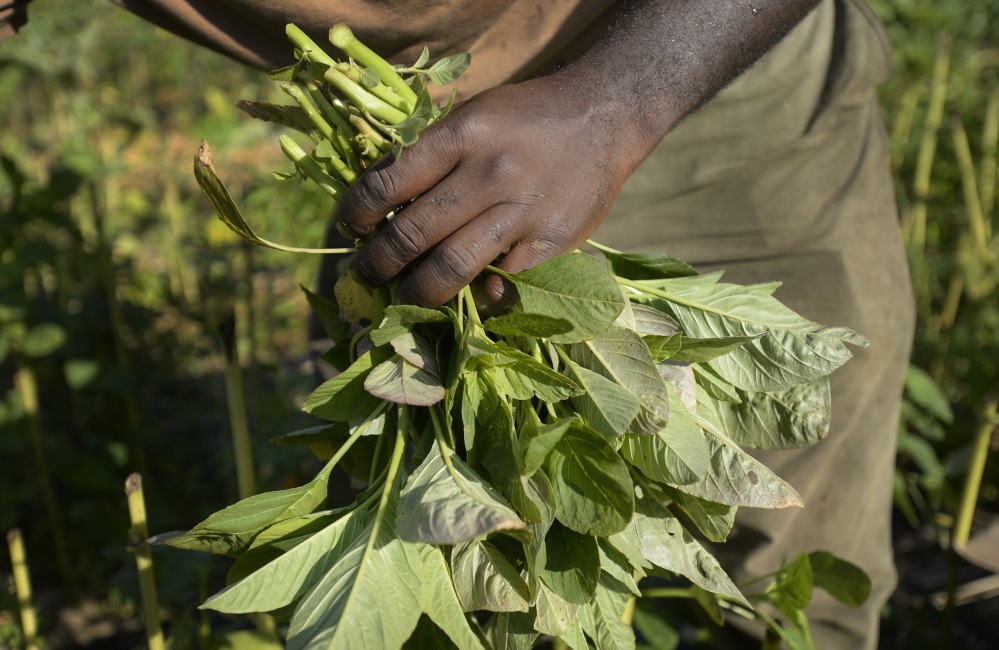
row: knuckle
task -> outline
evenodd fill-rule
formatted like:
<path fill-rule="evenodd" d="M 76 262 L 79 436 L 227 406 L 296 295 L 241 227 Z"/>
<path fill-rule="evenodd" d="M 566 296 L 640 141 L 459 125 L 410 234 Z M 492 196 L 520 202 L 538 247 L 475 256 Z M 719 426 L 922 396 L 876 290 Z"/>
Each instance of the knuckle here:
<path fill-rule="evenodd" d="M 428 246 L 428 240 L 421 228 L 414 220 L 400 217 L 392 220 L 385 233 L 389 247 L 395 256 L 405 263 L 414 259 L 424 252 Z"/>
<path fill-rule="evenodd" d="M 372 208 L 378 210 L 388 210 L 393 208 L 404 199 L 398 198 L 396 189 L 397 185 L 390 168 L 373 168 L 363 175 L 359 185 L 366 203 Z"/>
<path fill-rule="evenodd" d="M 435 259 L 434 271 L 443 283 L 448 284 L 460 283 L 465 285 L 475 276 L 477 271 L 474 267 L 473 254 L 463 245 L 457 243 L 439 247 Z"/>

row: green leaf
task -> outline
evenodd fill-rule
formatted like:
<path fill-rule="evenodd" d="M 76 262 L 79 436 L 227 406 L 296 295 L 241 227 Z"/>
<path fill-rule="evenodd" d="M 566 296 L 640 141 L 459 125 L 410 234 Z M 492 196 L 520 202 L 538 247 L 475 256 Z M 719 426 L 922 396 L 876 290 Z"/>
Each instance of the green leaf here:
<path fill-rule="evenodd" d="M 439 379 L 428 372 L 414 365 L 397 354 L 373 369 L 364 381 L 364 388 L 372 395 L 395 403 L 419 406 L 429 406 L 442 400 L 445 395 L 445 390 Z"/>
<path fill-rule="evenodd" d="M 632 483 L 626 464 L 604 438 L 574 425 L 554 447 L 549 456 L 546 472 L 552 482 L 556 503 L 556 516 L 564 524 L 579 533 L 601 536 L 609 535 L 624 529 L 631 518 L 634 507 Z"/>
<path fill-rule="evenodd" d="M 744 286 L 720 283 L 711 285 L 699 285 L 664 292 L 667 299 L 649 301 L 677 319 L 688 336 L 704 338 L 766 335 L 708 362 L 722 377 L 739 388 L 754 391 L 775 391 L 810 382 L 827 375 L 852 357 L 844 342 L 865 346 L 867 340 L 849 329 L 837 327 L 823 327 L 801 317 L 771 296 L 774 285 Z"/>
<path fill-rule="evenodd" d="M 641 597 L 641 592 L 637 584 L 634 574 L 634 569 L 626 556 L 615 548 L 606 538 L 602 538 L 597 541 L 600 555 L 600 565 L 603 573 L 613 578 L 619 583 L 627 588 L 635 597 Z"/>
<path fill-rule="evenodd" d="M 710 465 L 710 453 L 706 439 L 689 411 L 674 391 L 670 390 L 669 394 L 672 416 L 666 427 L 652 436 L 640 435 L 627 435 L 620 451 L 623 457 L 653 480 L 673 484 L 687 484 L 696 482 L 707 475 Z"/>
<path fill-rule="evenodd" d="M 566 364 L 567 371 L 584 391 L 581 395 L 572 398 L 573 405 L 589 426 L 608 438 L 620 436 L 626 432 L 642 408 L 641 400 L 628 389 L 605 377 L 568 360 Z"/>
<path fill-rule="evenodd" d="M 344 318 L 347 322 L 354 323 L 371 320 L 374 312 L 374 301 L 370 290 L 357 283 L 349 273 L 345 273 L 338 278 L 334 286 L 334 293 L 339 307 L 343 314 Z"/>
<path fill-rule="evenodd" d="M 434 348 L 422 337 L 411 331 L 400 335 L 391 341 L 391 345 L 395 352 L 415 366 L 428 372 L 436 378 L 440 378 L 440 372 Z"/>
<path fill-rule="evenodd" d="M 808 555 L 812 572 L 814 585 L 826 590 L 832 597 L 841 602 L 852 607 L 858 607 L 866 602 L 870 595 L 872 587 L 871 580 L 861 568 L 851 563 L 841 559 L 826 551 L 816 551 Z"/>
<path fill-rule="evenodd" d="M 559 597 L 570 603 L 580 605 L 588 603 L 593 597 L 600 575 L 600 559 L 597 539 L 588 535 L 582 535 L 556 522 L 551 527 L 545 539 L 546 555 L 546 562 L 541 574 L 542 581 Z"/>
<path fill-rule="evenodd" d="M 710 457 L 710 469 L 703 478 L 693 483 L 674 486 L 682 491 L 706 500 L 728 505 L 767 508 L 803 507 L 803 503 L 794 488 L 740 448 L 714 424 L 699 414 L 694 417 L 706 435 Z"/>
<path fill-rule="evenodd" d="M 576 615 L 578 605 L 570 602 L 558 595 L 543 582 L 541 582 L 537 591 L 536 614 L 536 619 L 534 623 L 534 629 L 541 633 L 557 637 L 566 632 Z"/>
<path fill-rule="evenodd" d="M 249 544 L 254 536 L 266 527 L 281 521 L 313 512 L 324 505 L 327 497 L 327 485 L 332 464 L 328 464 L 312 481 L 300 487 L 251 496 L 214 514 L 191 530 L 179 536 L 153 538 L 173 547 L 205 551 L 216 554 L 237 555 Z"/>
<path fill-rule="evenodd" d="M 659 486 L 663 491 L 691 520 L 708 540 L 719 543 L 725 541 L 734 524 L 737 507 L 711 502 L 685 493 L 669 486 Z"/>
<path fill-rule="evenodd" d="M 54 323 L 43 323 L 30 328 L 21 341 L 21 352 L 26 356 L 36 358 L 46 356 L 54 352 L 65 344 L 67 338 L 65 330 L 59 325 Z"/>
<path fill-rule="evenodd" d="M 635 332 L 643 336 L 657 336 L 670 337 L 680 333 L 679 324 L 672 318 L 666 314 L 652 307 L 638 303 L 630 304 L 635 321 Z"/>
<path fill-rule="evenodd" d="M 493 648 L 505 650 L 528 650 L 533 647 L 538 637 L 538 633 L 533 629 L 534 614 L 515 612 L 503 612 L 492 617 L 487 624 L 485 632 L 490 643 Z"/>
<path fill-rule="evenodd" d="M 225 633 L 214 641 L 213 647 L 219 650 L 283 650 L 283 645 L 272 636 L 258 630 L 239 630 Z"/>
<path fill-rule="evenodd" d="M 495 546 L 486 541 L 478 540 L 456 545 L 452 551 L 451 561 L 452 575 L 459 601 L 465 611 L 487 610 L 497 612 L 525 612 L 529 610 L 530 593 L 527 584 L 518 572 Z"/>
<path fill-rule="evenodd" d="M 300 106 L 286 105 L 279 105 L 266 102 L 244 101 L 237 103 L 238 108 L 252 118 L 274 123 L 300 132 L 307 135 L 316 128 L 304 110 Z"/>
<path fill-rule="evenodd" d="M 227 577 L 227 584 L 230 585 L 249 576 L 311 537 L 354 509 L 359 504 L 355 503 L 348 507 L 335 510 L 322 511 L 285 520 L 269 526 L 255 536 L 250 544 L 230 568 Z"/>
<path fill-rule="evenodd" d="M 303 650 L 320 647 L 330 650 L 353 650 L 357 648 L 400 648 L 413 632 L 422 612 L 426 612 L 431 619 L 446 632 L 459 648 L 481 650 L 481 646 L 464 617 L 449 578 L 447 567 L 438 549 L 430 545 L 404 543 L 396 536 L 393 523 L 396 518 L 391 498 L 382 517 L 375 516 L 365 531 L 301 601 L 295 611 L 289 631 L 288 650 Z"/>
<path fill-rule="evenodd" d="M 678 259 L 665 254 L 649 253 L 627 253 L 611 252 L 601 249 L 608 261 L 613 272 L 617 275 L 634 280 L 658 280 L 664 278 L 695 276 L 699 273 L 693 267 Z"/>
<path fill-rule="evenodd" d="M 337 563 L 343 554 L 363 532 L 368 523 L 370 510 L 363 508 L 352 511 L 300 543 L 273 561 L 209 598 L 200 608 L 233 614 L 272 611 L 298 601 L 328 571 Z"/>
<path fill-rule="evenodd" d="M 68 386 L 74 390 L 81 390 L 91 383 L 98 375 L 100 371 L 100 364 L 98 361 L 86 359 L 68 359 L 63 366 L 64 374 Z M 0 360 L 2 360 L 2 355 L 0 355 Z"/>
<path fill-rule="evenodd" d="M 339 157 L 332 143 L 329 139 L 322 139 L 316 146 L 313 152 L 314 157 L 320 160 L 328 161 L 335 157 Z"/>
<path fill-rule="evenodd" d="M 451 545 L 472 540 L 500 530 L 525 539 L 530 539 L 527 527 L 494 489 L 449 449 L 444 450 L 450 463 L 445 462 L 439 444 L 435 441 L 428 455 L 410 478 L 400 497 L 397 526 L 399 537 L 408 542 L 422 542 Z"/>
<path fill-rule="evenodd" d="M 577 615 L 585 632 L 593 639 L 598 650 L 635 650 L 635 638 L 631 627 L 622 621 L 631 594 L 625 586 L 606 574 L 603 574 L 598 584 L 593 601 L 581 607 Z"/>
<path fill-rule="evenodd" d="M 300 285 L 301 289 L 305 295 L 312 311 L 318 319 L 326 333 L 334 343 L 341 341 L 350 335 L 350 325 L 339 317 L 340 307 L 335 303 L 319 295 Z"/>
<path fill-rule="evenodd" d="M 696 384 L 711 398 L 718 401 L 726 401 L 735 404 L 742 404 L 743 400 L 738 389 L 723 379 L 709 366 L 705 364 L 692 365 L 695 374 Z"/>
<path fill-rule="evenodd" d="M 392 305 L 385 308 L 383 320 L 379 327 L 371 332 L 370 337 L 375 346 L 379 346 L 387 344 L 397 337 L 410 331 L 416 323 L 437 323 L 450 321 L 450 316 L 438 310 L 430 309 L 407 305 Z"/>
<path fill-rule="evenodd" d="M 567 320 L 574 326 L 570 332 L 549 337 L 551 341 L 558 343 L 569 343 L 584 340 L 599 335 L 612 324 L 624 308 L 625 300 L 616 281 L 604 265 L 591 256 L 581 253 L 572 253 L 550 259 L 532 268 L 517 274 L 510 274 L 489 267 L 495 272 L 510 280 L 516 285 L 520 298 L 517 310 Z"/>
<path fill-rule="evenodd" d="M 320 385 L 306 400 L 302 408 L 314 416 L 329 420 L 340 421 L 366 417 L 380 404 L 381 400 L 366 391 L 364 384 L 372 369 L 392 356 L 388 350 L 376 348 L 361 356 L 345 371 Z"/>
<path fill-rule="evenodd" d="M 680 641 L 680 635 L 673 627 L 659 616 L 640 607 L 636 607 L 634 614 L 634 625 L 648 644 L 649 650 L 676 650 Z"/>
<path fill-rule="evenodd" d="M 680 344 L 680 350 L 671 357 L 674 361 L 690 363 L 703 363 L 732 352 L 746 344 L 760 338 L 766 334 L 761 334 L 754 336 L 730 336 L 714 338 L 699 338 L 681 337 Z"/>
<path fill-rule="evenodd" d="M 521 312 L 514 312 L 487 319 L 483 324 L 484 329 L 497 335 L 506 337 L 521 336 L 540 338 L 549 338 L 556 335 L 565 334 L 572 331 L 573 325 L 567 320 L 546 315 Z"/>
<path fill-rule="evenodd" d="M 678 333 L 668 336 L 643 336 L 644 341 L 648 347 L 650 353 L 657 364 L 673 357 L 681 348 L 681 343 L 682 335 Z"/>
<path fill-rule="evenodd" d="M 267 75 L 271 80 L 280 81 L 292 81 L 296 78 L 298 73 L 301 68 L 299 63 L 295 63 L 295 64 L 269 71 Z"/>
<path fill-rule="evenodd" d="M 929 374 L 914 365 L 909 365 L 905 381 L 906 394 L 910 400 L 922 407 L 939 420 L 948 424 L 953 423 L 954 416 L 948 399 Z"/>
<path fill-rule="evenodd" d="M 577 616 L 570 624 L 566 632 L 559 638 L 563 641 L 573 650 L 591 650 L 593 647 L 586 638 L 580 622 L 580 616 L 577 610 Z"/>
<path fill-rule="evenodd" d="M 544 465 L 551 451 L 562 439 L 573 423 L 575 419 L 568 418 L 560 420 L 548 425 L 540 426 L 534 436 L 527 438 L 522 431 L 520 441 L 524 464 L 524 474 L 529 477 Z"/>
<path fill-rule="evenodd" d="M 782 391 L 770 393 L 738 391 L 742 403 L 736 404 L 726 401 L 717 402 L 716 406 L 720 420 L 733 441 L 743 446 L 760 449 L 797 449 L 811 446 L 828 434 L 831 414 L 831 400 L 829 377 L 823 377 L 813 382 Z"/>
<path fill-rule="evenodd" d="M 366 67 L 364 68 L 358 67 L 359 79 L 362 85 L 366 88 L 374 88 L 380 84 L 380 78 L 378 72 L 374 67 Z"/>
<path fill-rule="evenodd" d="M 691 593 L 693 598 L 714 623 L 719 626 L 724 625 L 725 619 L 720 607 L 718 599 L 715 594 L 705 590 L 694 584 L 691 588 Z"/>
<path fill-rule="evenodd" d="M 640 399 L 642 406 L 637 416 L 629 426 L 628 432 L 651 435 L 661 430 L 670 419 L 670 401 L 665 382 L 659 372 L 646 344 L 637 333 L 617 326 L 612 326 L 598 336 L 570 347 L 570 355 L 575 362 L 613 381 Z"/>
<path fill-rule="evenodd" d="M 682 575 L 694 584 L 714 593 L 723 594 L 748 605 L 744 597 L 713 556 L 704 549 L 683 527 L 679 520 L 667 509 L 666 497 L 650 483 L 643 481 L 636 485 L 636 508 L 634 517 L 629 525 L 633 540 L 643 557 L 653 564 L 668 571 Z"/>
<path fill-rule="evenodd" d="M 471 63 L 471 55 L 466 52 L 449 56 L 439 60 L 432 65 L 426 72 L 427 75 L 433 83 L 439 86 L 445 86 L 455 82 L 465 71 Z"/>
<path fill-rule="evenodd" d="M 412 67 L 417 69 L 421 68 L 428 62 L 430 54 L 428 47 L 424 47 L 420 55 L 417 60 Z"/>
<path fill-rule="evenodd" d="M 796 611 L 804 609 L 811 600 L 813 589 L 813 576 L 809 556 L 802 552 L 791 564 L 783 569 L 777 576 L 774 587 L 768 594 L 774 605 L 786 615 L 793 620 Z"/>
<path fill-rule="evenodd" d="M 550 402 L 557 402 L 582 393 L 582 389 L 573 381 L 530 356 L 503 343 L 494 343 L 490 348 L 496 352 L 495 361 L 495 376 L 498 389 L 503 393 L 517 400 L 528 400 L 534 397 Z"/>

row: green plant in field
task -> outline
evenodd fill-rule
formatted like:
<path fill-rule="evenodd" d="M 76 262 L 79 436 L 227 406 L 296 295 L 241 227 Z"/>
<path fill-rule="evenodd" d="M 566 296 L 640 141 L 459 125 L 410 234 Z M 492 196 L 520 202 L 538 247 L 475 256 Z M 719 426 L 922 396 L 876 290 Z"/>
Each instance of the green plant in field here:
<path fill-rule="evenodd" d="M 867 346 L 865 338 L 848 328 L 820 326 L 791 311 L 772 296 L 779 283 L 743 286 L 721 282 L 721 273 L 704 275 L 668 254 L 627 254 L 590 241 L 608 263 L 577 250 L 516 274 L 487 267 L 515 285 L 520 301 L 506 314 L 481 320 L 468 287 L 439 310 L 394 303 L 394 285 L 371 291 L 342 276 L 336 287 L 338 304 L 307 294 L 335 345 L 326 358 L 343 370 L 307 397 L 303 409 L 331 423 L 279 436 L 275 443 L 307 445 L 326 465 L 310 483 L 296 488 L 252 496 L 209 517 L 190 531 L 159 536 L 155 542 L 235 557 L 227 586 L 202 606 L 229 614 L 264 612 L 289 623 L 288 648 L 530 648 L 545 634 L 576 650 L 635 648 L 633 625 L 650 637 L 668 625 L 636 602 L 659 597 L 692 597 L 719 623 L 723 609 L 763 622 L 776 644 L 813 648 L 804 613 L 815 585 L 853 606 L 865 601 L 871 585 L 861 570 L 827 553 L 802 554 L 777 572 L 764 592 L 746 596 L 698 540 L 725 541 L 738 507 L 783 508 L 803 505 L 797 491 L 741 448 L 786 449 L 810 446 L 828 432 L 830 408 L 829 374 L 852 357 L 847 344 Z M 428 67 L 428 52 L 412 67 L 392 68 L 337 25 L 330 38 L 350 59 L 337 64 L 294 26 L 288 27 L 300 63 L 275 72 L 296 105 L 242 104 L 247 113 L 297 129 L 313 140 L 310 152 L 285 135 L 280 146 L 297 170 L 337 200 L 371 163 L 390 150 L 397 157 L 449 109 L 433 106 L 424 80 L 450 84 L 468 64 L 468 55 L 450 56 Z M 206 144 L 195 159 L 195 176 L 218 215 L 233 230 L 257 246 L 302 251 L 265 240 L 252 231 L 217 176 Z M 351 506 L 326 509 L 330 474 L 338 465 L 367 486 Z M 682 576 L 690 587 L 642 590 L 637 583 L 646 576 Z M 752 602 L 767 602 L 779 610 L 783 625 Z"/>

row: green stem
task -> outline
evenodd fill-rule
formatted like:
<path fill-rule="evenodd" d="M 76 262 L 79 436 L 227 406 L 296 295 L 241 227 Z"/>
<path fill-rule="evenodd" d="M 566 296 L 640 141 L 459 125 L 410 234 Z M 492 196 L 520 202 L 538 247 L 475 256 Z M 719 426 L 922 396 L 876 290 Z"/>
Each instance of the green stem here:
<path fill-rule="evenodd" d="M 372 526 L 372 530 L 363 556 L 368 555 L 376 542 L 386 510 L 395 486 L 395 479 L 398 472 L 406 445 L 405 434 L 409 425 L 407 405 L 399 405 L 398 409 L 396 442 L 386 478 L 385 485 L 382 492 L 378 511 Z M 357 581 L 360 581 L 360 572 L 364 570 L 366 563 L 362 563 L 359 568 Z"/>
<path fill-rule="evenodd" d="M 337 24 L 330 30 L 329 37 L 330 42 L 364 67 L 370 67 L 375 69 L 382 83 L 396 90 L 401 98 L 415 106 L 417 99 L 416 94 L 400 76 L 393 66 L 376 54 L 366 46 L 355 38 L 350 28 L 342 24 Z"/>
<path fill-rule="evenodd" d="M 961 503 L 954 529 L 952 540 L 952 547 L 961 548 L 967 543 L 983 477 L 992 434 L 997 425 L 997 400 L 993 398 L 987 403 L 983 412 L 981 424 L 973 444 L 973 452 L 962 495 Z"/>
<path fill-rule="evenodd" d="M 429 410 L 437 439 L 441 449 L 441 453 L 450 472 L 455 476 L 458 474 L 449 456 L 446 452 L 446 448 L 454 448 L 455 442 L 453 438 L 453 432 L 448 431 L 448 441 L 444 437 L 444 429 L 440 422 L 436 407 L 431 406 Z"/>
<path fill-rule="evenodd" d="M 332 140 L 335 132 L 333 127 L 316 109 L 300 87 L 292 83 L 281 84 L 282 90 L 296 100 L 299 106 L 324 137 Z"/>
<path fill-rule="evenodd" d="M 247 410 L 241 369 L 237 352 L 234 320 L 228 320 L 219 325 L 220 335 L 225 363 L 225 386 L 228 412 L 233 444 L 239 496 L 241 500 L 253 495 L 257 492 L 251 440 L 247 419 Z"/>
<path fill-rule="evenodd" d="M 356 346 L 365 335 L 369 334 L 372 330 L 374 326 L 369 325 L 354 334 L 349 344 L 348 352 L 351 363 L 355 362 L 357 357 L 356 352 Z"/>
<path fill-rule="evenodd" d="M 379 435 L 371 459 L 371 465 L 369 470 L 368 483 L 369 485 L 373 485 L 377 475 L 377 462 L 380 457 L 385 437 L 384 435 Z"/>
<path fill-rule="evenodd" d="M 693 596 L 691 589 L 687 588 L 654 588 L 650 589 L 642 590 L 642 598 L 692 598 Z"/>
<path fill-rule="evenodd" d="M 409 116 L 405 113 L 393 107 L 369 92 L 362 86 L 353 81 L 350 77 L 334 67 L 327 70 L 324 78 L 355 104 L 362 112 L 369 113 L 375 117 L 388 123 L 394 125 L 406 120 Z"/>
<path fill-rule="evenodd" d="M 336 62 L 296 25 L 289 23 L 286 27 L 286 35 L 296 47 L 304 53 L 308 54 L 310 59 L 315 62 L 330 66 L 336 65 Z"/>
<path fill-rule="evenodd" d="M 295 163 L 298 168 L 321 187 L 329 195 L 338 201 L 342 198 L 347 189 L 343 182 L 332 177 L 291 138 L 283 134 L 279 139 L 281 149 L 289 159 Z"/>
<path fill-rule="evenodd" d="M 37 635 L 37 622 L 33 606 L 31 583 L 21 531 L 16 528 L 8 531 L 7 538 L 14 580 L 15 593 L 19 606 L 25 650 L 39 650 Z"/>
<path fill-rule="evenodd" d="M 621 251 L 608 247 L 597 242 L 591 239 L 587 239 L 586 243 L 595 248 L 605 253 L 620 254 Z"/>
<path fill-rule="evenodd" d="M 145 624 L 149 650 L 165 650 L 165 644 L 159 616 L 159 609 L 152 558 L 147 540 L 149 536 L 146 521 L 146 511 L 142 488 L 142 480 L 140 474 L 132 473 L 125 482 L 125 488 L 131 525 L 129 532 L 129 543 L 135 555 Z"/>
<path fill-rule="evenodd" d="M 387 153 L 392 150 L 392 143 L 382 135 L 379 131 L 363 118 L 359 116 L 352 115 L 349 119 L 350 123 L 356 128 L 360 135 L 371 143 L 377 151 L 373 151 L 369 152 L 368 157 L 373 160 L 377 160 L 380 156 L 378 152 Z"/>
<path fill-rule="evenodd" d="M 372 87 L 365 85 L 361 80 L 360 70 L 358 66 L 347 63 L 338 63 L 336 67 L 355 82 L 364 86 L 366 90 L 386 103 L 408 115 L 412 115 L 414 107 L 413 103 L 408 102 L 395 91 L 384 84 L 380 82 Z"/>
<path fill-rule="evenodd" d="M 473 295 L 470 286 L 466 286 L 461 290 L 461 294 L 465 300 L 470 320 L 476 325 L 481 327 L 482 324 L 476 308 Z"/>

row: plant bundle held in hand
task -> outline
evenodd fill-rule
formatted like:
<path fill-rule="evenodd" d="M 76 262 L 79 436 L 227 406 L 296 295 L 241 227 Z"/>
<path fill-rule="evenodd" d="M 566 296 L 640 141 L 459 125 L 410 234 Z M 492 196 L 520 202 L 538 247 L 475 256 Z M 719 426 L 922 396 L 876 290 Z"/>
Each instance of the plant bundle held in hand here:
<path fill-rule="evenodd" d="M 517 274 L 487 267 L 515 285 L 520 299 L 506 314 L 482 320 L 467 288 L 438 310 L 393 303 L 393 286 L 368 291 L 344 275 L 336 284 L 337 305 L 309 293 L 308 298 L 335 344 L 325 357 L 342 371 L 308 396 L 303 409 L 331 423 L 281 436 L 274 443 L 307 445 L 327 464 L 311 482 L 298 488 L 256 495 L 218 512 L 186 533 L 160 536 L 166 544 L 236 557 L 226 587 L 203 605 L 225 613 L 268 612 L 289 623 L 288 648 L 529 648 L 547 634 L 578 650 L 635 648 L 628 603 L 641 593 L 636 582 L 650 574 L 682 576 L 714 603 L 751 613 L 749 602 L 695 536 L 724 542 L 738 507 L 801 507 L 797 492 L 742 448 L 787 449 L 811 446 L 828 432 L 830 408 L 829 374 L 852 357 L 847 344 L 866 345 L 866 339 L 847 328 L 824 327 L 799 316 L 772 296 L 778 283 L 747 286 L 723 283 L 719 273 L 705 275 L 667 254 L 626 254 L 592 242 L 607 261 L 576 251 Z M 468 54 L 449 57 L 429 66 L 427 50 L 412 67 L 391 66 L 358 42 L 344 25 L 331 29 L 331 40 L 349 59 L 337 63 L 295 26 L 287 27 L 299 63 L 273 73 L 296 104 L 240 103 L 245 113 L 298 130 L 311 140 L 311 151 L 286 135 L 279 144 L 297 171 L 276 177 L 311 179 L 336 200 L 382 155 L 400 156 L 426 126 L 446 116 L 452 106 L 435 107 L 425 83 L 451 84 L 469 64 Z M 299 252 L 352 252 L 280 246 L 254 234 L 216 176 L 206 144 L 195 159 L 196 178 L 222 220 L 252 244 Z M 326 509 L 328 480 L 337 465 L 367 485 L 348 508 Z"/>

